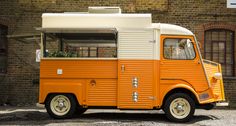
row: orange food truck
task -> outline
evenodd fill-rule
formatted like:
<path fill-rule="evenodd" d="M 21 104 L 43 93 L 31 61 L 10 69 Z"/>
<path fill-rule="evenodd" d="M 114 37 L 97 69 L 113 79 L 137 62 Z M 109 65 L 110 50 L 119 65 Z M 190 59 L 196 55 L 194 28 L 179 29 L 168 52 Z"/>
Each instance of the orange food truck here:
<path fill-rule="evenodd" d="M 74 113 L 81 114 L 91 108 L 100 108 L 104 109 L 108 108 L 132 110 L 142 110 L 163 109 L 168 119 L 172 121 L 181 122 L 189 121 L 195 112 L 195 108 L 211 109 L 216 104 L 221 103 L 225 100 L 223 83 L 221 69 L 221 64 L 203 59 L 202 58 L 198 43 L 193 33 L 185 28 L 175 25 L 159 23 L 152 23 L 151 14 L 129 14 L 121 13 L 120 7 L 89 7 L 89 12 L 67 13 L 44 13 L 42 16 L 42 28 L 40 28 L 42 35 L 40 70 L 40 82 L 39 103 L 44 104 L 50 116 L 54 118 L 70 118 Z"/>

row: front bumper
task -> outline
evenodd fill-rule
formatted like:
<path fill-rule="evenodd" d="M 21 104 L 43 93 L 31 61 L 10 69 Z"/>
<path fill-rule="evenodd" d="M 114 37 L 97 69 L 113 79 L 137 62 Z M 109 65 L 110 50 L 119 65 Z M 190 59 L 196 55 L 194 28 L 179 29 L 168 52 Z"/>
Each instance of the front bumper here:
<path fill-rule="evenodd" d="M 217 102 L 216 105 L 218 107 L 225 107 L 229 106 L 229 103 L 227 102 Z"/>
<path fill-rule="evenodd" d="M 44 104 L 36 103 L 36 107 L 41 108 L 45 108 L 45 105 Z"/>

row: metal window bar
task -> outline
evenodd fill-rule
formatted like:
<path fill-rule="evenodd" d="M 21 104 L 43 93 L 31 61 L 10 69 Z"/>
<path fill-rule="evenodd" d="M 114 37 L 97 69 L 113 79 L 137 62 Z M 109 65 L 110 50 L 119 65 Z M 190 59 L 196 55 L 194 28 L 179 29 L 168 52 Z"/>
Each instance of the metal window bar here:
<path fill-rule="evenodd" d="M 205 31 L 205 38 L 204 42 L 205 40 L 204 47 L 205 45 L 204 52 L 204 57 L 206 58 L 207 53 L 210 53 L 210 59 L 208 60 L 213 60 L 213 55 L 214 53 L 218 53 L 218 61 L 219 63 L 220 56 L 219 43 L 222 43 L 223 41 L 224 45 L 224 59 L 223 63 L 221 63 L 224 68 L 224 73 L 222 73 L 226 76 L 233 76 L 235 75 L 234 60 L 234 32 L 229 30 L 223 29 L 213 29 Z M 230 46 L 231 46 L 231 50 L 230 51 L 232 62 L 230 63 L 227 62 L 227 58 L 226 57 L 229 51 L 227 51 L 227 47 Z M 229 46 L 226 39 L 227 39 L 227 36 L 228 38 L 227 33 L 229 33 L 233 35 L 232 37 L 230 36 L 231 37 L 230 44 Z M 218 49 L 217 52 L 214 52 L 213 49 L 213 43 L 217 43 Z M 225 41 L 221 40 L 220 39 L 220 32 L 224 32 L 222 33 L 225 34 Z M 217 32 L 217 40 L 213 40 L 213 32 Z M 230 74 L 228 74 L 227 70 L 229 69 L 226 67 L 231 67 L 232 70 Z M 210 50 L 206 50 L 206 46 L 208 46 L 208 43 L 210 42 Z M 209 37 L 209 36 L 206 35 L 210 35 L 210 36 L 210 40 L 208 41 L 206 41 L 206 38 Z M 208 33 L 210 34 L 207 34 Z"/>

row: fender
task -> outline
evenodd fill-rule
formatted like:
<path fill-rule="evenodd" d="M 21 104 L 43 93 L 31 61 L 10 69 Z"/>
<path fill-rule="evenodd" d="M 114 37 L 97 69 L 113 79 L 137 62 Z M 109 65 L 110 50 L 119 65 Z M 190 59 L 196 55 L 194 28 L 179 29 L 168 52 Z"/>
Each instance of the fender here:
<path fill-rule="evenodd" d="M 161 95 L 159 96 L 161 96 L 160 101 L 160 106 L 162 106 L 163 102 L 164 99 L 167 94 L 171 91 L 175 89 L 180 88 L 186 89 L 193 93 L 197 99 L 200 104 L 200 102 L 199 97 L 195 90 L 189 85 L 187 84 L 182 83 L 178 84 L 174 84 L 170 86 L 169 84 L 168 86 L 162 93 L 161 91 Z"/>
<path fill-rule="evenodd" d="M 44 82 L 44 80 L 42 80 L 41 83 L 40 88 L 39 103 L 44 103 L 48 95 L 51 94 L 69 93 L 75 95 L 75 96 L 80 104 L 81 102 L 82 104 L 82 97 L 83 87 L 81 82 L 74 82 L 71 80 L 57 80 L 46 82 L 48 81 Z"/>

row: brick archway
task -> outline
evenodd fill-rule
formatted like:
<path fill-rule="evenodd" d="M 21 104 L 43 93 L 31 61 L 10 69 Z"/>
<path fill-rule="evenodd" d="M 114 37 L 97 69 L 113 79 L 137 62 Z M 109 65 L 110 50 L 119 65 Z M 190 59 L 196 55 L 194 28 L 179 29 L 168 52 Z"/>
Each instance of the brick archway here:
<path fill-rule="evenodd" d="M 236 42 L 236 25 L 231 24 L 223 22 L 209 22 L 211 23 L 207 23 L 199 25 L 194 29 L 196 29 L 195 32 L 196 36 L 198 40 L 201 44 L 202 45 L 201 48 L 201 53 L 204 54 L 204 43 L 205 31 L 213 29 L 223 29 L 230 30 L 234 32 L 234 42 Z"/>

